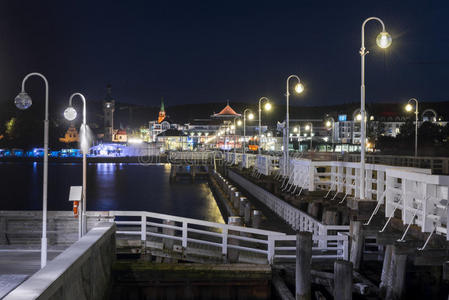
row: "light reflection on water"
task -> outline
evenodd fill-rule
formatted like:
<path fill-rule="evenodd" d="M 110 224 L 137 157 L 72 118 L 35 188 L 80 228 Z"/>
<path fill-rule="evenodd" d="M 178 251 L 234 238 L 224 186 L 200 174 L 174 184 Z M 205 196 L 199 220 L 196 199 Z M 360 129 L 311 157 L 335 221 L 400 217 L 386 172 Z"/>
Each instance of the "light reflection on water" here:
<path fill-rule="evenodd" d="M 189 180 L 169 183 L 170 165 L 166 164 L 143 166 L 137 164 L 115 163 L 88 164 L 87 204 L 89 210 L 142 210 L 194 218 L 223 223 L 221 215 L 206 181 L 193 183 Z M 20 163 L 6 164 L 0 163 L 0 189 L 6 192 L 0 201 L 0 208 L 5 210 L 42 209 L 42 163 Z M 49 163 L 49 169 L 48 210 L 71 210 L 71 205 L 68 201 L 69 186 L 82 184 L 82 165 L 78 163 L 65 164 Z"/>

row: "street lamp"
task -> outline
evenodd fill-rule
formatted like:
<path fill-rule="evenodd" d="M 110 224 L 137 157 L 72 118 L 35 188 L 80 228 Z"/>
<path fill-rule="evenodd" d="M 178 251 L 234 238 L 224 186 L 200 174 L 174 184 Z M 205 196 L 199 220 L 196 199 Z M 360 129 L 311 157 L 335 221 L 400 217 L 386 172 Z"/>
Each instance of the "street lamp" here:
<path fill-rule="evenodd" d="M 415 157 L 419 156 L 418 155 L 418 101 L 416 98 L 412 98 L 408 100 L 408 104 L 405 107 L 406 111 L 411 112 L 413 109 L 411 102 L 415 101 Z"/>
<path fill-rule="evenodd" d="M 287 177 L 289 173 L 288 171 L 289 167 L 289 151 L 288 147 L 289 141 L 288 142 L 289 132 L 289 98 L 290 94 L 289 89 L 289 83 L 290 79 L 294 78 L 298 81 L 294 88 L 295 92 L 299 94 L 303 92 L 304 91 L 304 87 L 299 78 L 297 75 L 289 75 L 286 81 L 286 121 L 284 139 L 284 167 L 283 167 L 285 176 L 286 175 Z"/>
<path fill-rule="evenodd" d="M 246 116 L 247 112 L 249 112 L 248 117 L 249 121 L 250 120 L 254 119 L 254 115 L 250 109 L 248 108 L 246 108 L 243 113 L 243 124 L 244 140 L 243 144 L 242 153 L 246 153 L 246 120 Z"/>
<path fill-rule="evenodd" d="M 334 152 L 334 134 L 335 120 L 332 116 L 328 116 L 326 119 L 325 125 L 326 127 L 327 128 L 331 130 L 331 136 L 332 148 L 332 152 Z"/>
<path fill-rule="evenodd" d="M 369 51 L 366 51 L 365 44 L 365 32 L 364 32 L 366 23 L 372 20 L 378 21 L 382 25 L 382 30 L 376 38 L 376 42 L 379 47 L 384 49 L 390 46 L 392 42 L 392 38 L 385 30 L 385 26 L 383 22 L 380 18 L 374 17 L 370 17 L 365 20 L 362 24 L 361 31 L 361 48 L 359 52 L 361 57 L 361 111 L 360 109 L 361 117 L 361 149 L 360 170 L 361 174 L 360 183 L 360 198 L 363 199 L 365 198 L 365 152 L 366 148 L 365 141 L 365 133 L 366 129 L 365 116 L 366 112 L 365 111 L 365 55 L 369 53 Z"/>
<path fill-rule="evenodd" d="M 41 250 L 41 268 L 45 267 L 47 262 L 47 237 L 46 233 L 47 229 L 47 200 L 48 178 L 48 143 L 49 137 L 48 100 L 49 89 L 48 82 L 45 76 L 39 73 L 30 73 L 25 76 L 22 82 L 21 92 L 17 96 L 14 101 L 17 108 L 24 110 L 28 108 L 32 105 L 32 101 L 30 96 L 26 93 L 25 88 L 25 81 L 32 76 L 37 76 L 41 78 L 44 82 L 45 86 L 45 108 L 44 131 L 44 148 L 43 171 L 43 197 L 42 220 L 42 227 Z"/>
<path fill-rule="evenodd" d="M 261 152 L 262 138 L 261 140 L 262 135 L 261 130 L 261 111 L 262 111 L 261 107 L 261 103 L 265 100 L 266 102 L 264 106 L 264 109 L 267 111 L 271 110 L 271 105 L 269 101 L 271 101 L 266 97 L 261 97 L 259 100 L 258 104 L 259 122 L 259 144 L 258 151 L 259 155 Z"/>
<path fill-rule="evenodd" d="M 82 195 L 81 216 L 80 220 L 81 228 L 80 227 L 79 237 L 84 236 L 87 231 L 87 220 L 86 215 L 87 207 L 86 203 L 87 180 L 87 160 L 86 156 L 89 149 L 88 142 L 87 133 L 86 110 L 86 100 L 84 96 L 80 93 L 75 93 L 70 96 L 69 101 L 69 105 L 64 112 L 64 116 L 67 120 L 72 121 L 77 117 L 77 111 L 73 108 L 72 103 L 74 97 L 79 96 L 83 103 L 83 120 L 80 132 L 81 134 L 82 132 L 80 146 L 82 152 L 83 158 L 83 162 Z"/>
<path fill-rule="evenodd" d="M 310 139 L 311 137 L 310 144 L 310 150 L 311 152 L 313 148 L 312 148 L 313 132 L 313 125 L 310 121 L 305 127 L 306 132 L 307 131 L 310 131 Z"/>

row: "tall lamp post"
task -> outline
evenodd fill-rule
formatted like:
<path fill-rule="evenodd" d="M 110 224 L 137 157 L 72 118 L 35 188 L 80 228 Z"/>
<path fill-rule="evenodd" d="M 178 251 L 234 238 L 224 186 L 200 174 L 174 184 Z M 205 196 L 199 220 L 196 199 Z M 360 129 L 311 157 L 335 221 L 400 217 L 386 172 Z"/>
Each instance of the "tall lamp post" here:
<path fill-rule="evenodd" d="M 385 30 L 385 26 L 383 22 L 380 18 L 374 17 L 370 17 L 365 20 L 362 24 L 361 31 L 361 48 L 359 52 L 361 57 L 361 121 L 361 151 L 360 170 L 361 174 L 360 183 L 360 198 L 363 199 L 365 198 L 365 153 L 366 149 L 365 140 L 366 123 L 365 100 L 365 55 L 369 53 L 369 51 L 366 51 L 365 44 L 365 27 L 366 23 L 372 20 L 378 21 L 382 27 L 382 31 L 378 35 L 376 39 L 377 45 L 381 48 L 386 48 L 390 46 L 392 42 L 392 38 Z"/>
<path fill-rule="evenodd" d="M 270 100 L 266 97 L 261 97 L 258 102 L 258 114 L 259 120 L 259 141 L 258 154 L 261 154 L 262 137 L 261 122 L 261 111 L 262 111 L 261 107 L 261 103 L 265 100 L 266 102 L 264 106 L 264 109 L 267 111 L 271 110 L 271 103 L 269 102 Z"/>
<path fill-rule="evenodd" d="M 335 120 L 332 116 L 328 116 L 326 119 L 325 124 L 326 128 L 330 129 L 331 131 L 331 138 L 332 148 L 332 152 L 334 152 L 334 136 Z"/>
<path fill-rule="evenodd" d="M 247 112 L 249 112 L 248 117 L 249 120 L 252 120 L 254 118 L 254 114 L 252 112 L 249 108 L 246 108 L 243 113 L 243 129 L 244 135 L 243 146 L 242 153 L 246 153 L 246 116 Z"/>
<path fill-rule="evenodd" d="M 22 82 L 21 92 L 17 95 L 14 101 L 17 108 L 24 110 L 28 108 L 32 105 L 32 100 L 30 96 L 26 93 L 25 88 L 25 83 L 30 77 L 35 76 L 40 77 L 44 81 L 45 87 L 45 108 L 44 131 L 44 148 L 43 171 L 43 197 L 42 220 L 42 227 L 41 250 L 41 268 L 45 267 L 47 262 L 47 237 L 46 233 L 47 229 L 47 200 L 48 178 L 48 151 L 49 129 L 49 112 L 48 108 L 49 90 L 48 82 L 45 76 L 39 73 L 30 73 L 25 76 Z"/>
<path fill-rule="evenodd" d="M 301 93 L 304 91 L 304 87 L 299 78 L 297 75 L 289 75 L 286 81 L 286 119 L 284 141 L 284 168 L 283 166 L 285 176 L 288 176 L 289 172 L 289 151 L 288 147 L 289 143 L 289 99 L 290 94 L 289 89 L 289 83 L 290 79 L 294 78 L 298 81 L 294 88 L 296 93 Z"/>
<path fill-rule="evenodd" d="M 413 109 L 411 102 L 415 102 L 415 143 L 415 152 L 414 156 L 417 157 L 418 155 L 418 112 L 418 101 L 416 98 L 412 98 L 408 100 L 408 104 L 405 107 L 406 111 L 411 112 Z"/>
<path fill-rule="evenodd" d="M 313 143 L 313 125 L 310 121 L 305 127 L 306 132 L 307 131 L 310 131 L 310 151 L 312 151 L 313 147 L 312 149 Z"/>
<path fill-rule="evenodd" d="M 82 194 L 81 217 L 80 222 L 81 224 L 80 237 L 85 235 L 87 231 L 87 220 L 86 215 L 87 207 L 86 203 L 87 179 L 87 162 L 86 155 L 88 151 L 87 127 L 86 116 L 86 100 L 84 96 L 80 93 L 75 93 L 70 96 L 69 101 L 69 105 L 64 112 L 64 116 L 67 120 L 72 121 L 77 117 L 77 111 L 73 108 L 72 103 L 73 98 L 76 96 L 80 97 L 83 103 L 83 119 L 82 126 L 80 132 L 82 132 L 80 147 L 82 152 L 83 158 L 83 167 L 82 190 Z"/>

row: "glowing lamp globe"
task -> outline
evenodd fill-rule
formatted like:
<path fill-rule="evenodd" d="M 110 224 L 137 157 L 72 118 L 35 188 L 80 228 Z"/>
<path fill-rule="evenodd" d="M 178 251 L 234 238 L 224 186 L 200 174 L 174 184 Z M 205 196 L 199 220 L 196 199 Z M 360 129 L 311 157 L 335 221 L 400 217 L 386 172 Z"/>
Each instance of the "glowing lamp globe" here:
<path fill-rule="evenodd" d="M 32 106 L 32 100 L 30 96 L 25 92 L 20 92 L 16 97 L 14 101 L 15 104 L 18 109 L 25 110 Z"/>
<path fill-rule="evenodd" d="M 255 119 L 254 118 L 254 116 L 251 112 L 248 116 L 249 120 Z"/>
<path fill-rule="evenodd" d="M 272 107 L 270 103 L 268 102 L 267 102 L 264 107 L 265 110 L 267 111 L 271 110 Z"/>
<path fill-rule="evenodd" d="M 305 129 L 308 130 L 310 130 L 310 125 L 306 125 Z"/>
<path fill-rule="evenodd" d="M 302 83 L 299 83 L 295 85 L 295 89 L 294 87 L 296 93 L 298 93 L 298 94 L 303 92 L 304 91 L 304 87 Z"/>
<path fill-rule="evenodd" d="M 329 121 L 326 122 L 326 127 L 331 127 L 331 122 Z"/>
<path fill-rule="evenodd" d="M 391 45 L 392 41 L 390 34 L 384 31 L 377 36 L 376 41 L 377 45 L 381 48 L 387 48 Z"/>
<path fill-rule="evenodd" d="M 240 120 L 238 120 L 237 123 L 238 126 L 241 126 L 242 125 L 242 121 Z"/>
<path fill-rule="evenodd" d="M 413 106 L 411 104 L 407 104 L 405 107 L 406 111 L 410 112 L 411 110 L 412 112 Z"/>
<path fill-rule="evenodd" d="M 298 128 L 296 127 L 295 126 L 293 131 L 296 132 L 294 133 L 298 132 Z"/>
<path fill-rule="evenodd" d="M 357 121 L 361 121 L 362 117 L 361 114 L 357 114 L 356 119 Z"/>
<path fill-rule="evenodd" d="M 66 108 L 64 112 L 64 116 L 67 120 L 72 121 L 76 118 L 77 114 L 76 110 L 71 106 L 70 106 Z"/>

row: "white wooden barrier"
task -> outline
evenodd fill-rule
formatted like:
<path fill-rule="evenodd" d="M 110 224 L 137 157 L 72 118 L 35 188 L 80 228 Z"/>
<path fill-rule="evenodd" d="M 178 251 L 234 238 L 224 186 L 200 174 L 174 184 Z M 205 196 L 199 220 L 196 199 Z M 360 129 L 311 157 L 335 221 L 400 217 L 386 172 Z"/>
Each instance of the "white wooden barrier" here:
<path fill-rule="evenodd" d="M 258 155 L 257 154 L 255 167 L 258 172 L 266 176 L 270 175 L 279 168 L 279 157 L 275 156 L 267 155 Z"/>
<path fill-rule="evenodd" d="M 241 168 L 245 169 L 255 166 L 256 156 L 255 154 L 251 154 L 245 153 L 246 154 L 242 154 Z"/>
<path fill-rule="evenodd" d="M 402 220 L 404 224 L 416 224 L 421 228 L 422 232 L 442 234 L 448 236 L 448 229 L 447 225 L 449 192 L 449 176 L 441 175 L 434 175 L 418 173 L 393 167 L 386 171 L 386 192 L 385 215 L 388 218 L 387 223 L 394 214 L 395 210 L 400 210 Z"/>
<path fill-rule="evenodd" d="M 268 263 L 273 263 L 275 258 L 275 247 L 276 241 L 282 241 L 285 233 L 264 230 L 212 222 L 163 214 L 140 211 L 110 211 L 109 215 L 113 217 L 118 229 L 116 233 L 119 235 L 140 237 L 141 241 L 145 242 L 151 237 L 156 237 L 174 240 L 179 242 L 183 249 L 195 250 L 193 244 L 202 244 L 214 247 L 223 255 L 227 254 L 229 249 L 236 249 L 252 253 L 265 255 Z M 327 245 L 316 249 L 321 251 L 321 253 L 328 253 L 328 258 L 335 258 L 335 253 L 331 253 L 337 249 L 343 258 L 347 250 L 347 239 L 345 244 L 338 245 L 338 249 L 334 247 L 329 250 Z M 324 239 L 332 244 L 336 244 L 342 240 L 339 236 L 330 236 Z M 229 238 L 240 240 L 240 245 L 232 245 L 227 242 Z M 162 230 L 164 228 L 172 229 L 175 234 L 164 234 Z M 173 221 L 174 225 L 165 224 L 164 221 Z M 323 254 L 316 258 L 326 258 L 326 254 Z M 321 239 L 314 237 L 315 241 Z M 193 238 L 191 234 L 195 234 Z"/>
<path fill-rule="evenodd" d="M 345 232 L 349 231 L 349 225 L 325 225 L 297 208 L 284 201 L 262 188 L 254 184 L 243 177 L 230 170 L 228 173 L 229 178 L 238 184 L 264 204 L 296 230 L 303 231 L 308 231 L 313 233 L 313 235 L 322 236 L 335 235 L 339 232 Z"/>

